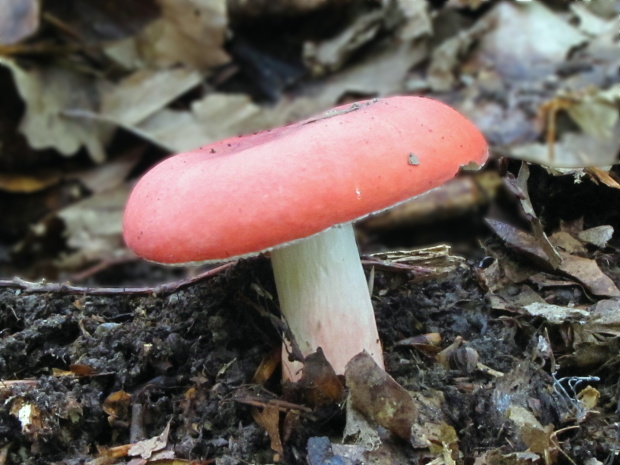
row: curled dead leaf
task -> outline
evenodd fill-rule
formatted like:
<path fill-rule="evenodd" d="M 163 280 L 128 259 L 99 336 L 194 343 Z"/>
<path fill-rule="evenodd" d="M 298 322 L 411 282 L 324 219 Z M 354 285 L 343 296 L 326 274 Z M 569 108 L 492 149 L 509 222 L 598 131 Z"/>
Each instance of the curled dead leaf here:
<path fill-rule="evenodd" d="M 349 398 L 351 405 L 369 419 L 377 423 L 403 439 L 408 440 L 411 434 L 411 428 L 418 414 L 416 406 L 410 393 L 401 386 L 388 374 L 378 366 L 371 356 L 364 352 L 357 355 L 347 364 L 345 375 L 347 385 L 350 389 Z"/>

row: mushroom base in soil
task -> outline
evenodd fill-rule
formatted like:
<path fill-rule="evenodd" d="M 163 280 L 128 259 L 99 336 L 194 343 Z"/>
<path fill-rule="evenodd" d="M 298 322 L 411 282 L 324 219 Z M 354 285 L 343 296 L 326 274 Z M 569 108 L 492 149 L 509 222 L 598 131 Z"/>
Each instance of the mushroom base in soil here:
<path fill-rule="evenodd" d="M 364 350 L 370 354 L 379 366 L 383 367 L 382 351 L 367 283 L 360 259 L 352 223 L 337 226 L 313 236 L 273 250 L 271 256 L 274 275 L 281 311 L 302 354 L 306 355 L 314 352 L 320 347 L 329 357 L 329 362 L 337 373 L 343 373 L 349 360 Z M 286 379 L 297 380 L 303 363 L 289 361 L 286 346 L 283 350 L 283 375 Z"/>
<path fill-rule="evenodd" d="M 343 105 L 316 117 L 271 130 L 212 143 L 198 149 L 173 156 L 154 167 L 136 184 L 128 200 L 123 221 L 123 231 L 126 244 L 140 256 L 156 262 L 171 264 L 227 260 L 271 250 L 275 279 L 282 311 L 303 357 L 320 348 L 337 373 L 342 375 L 349 359 L 365 349 L 382 366 L 382 355 L 369 294 L 350 222 L 399 203 L 439 186 L 455 176 L 463 165 L 485 163 L 488 152 L 486 142 L 475 126 L 455 110 L 440 102 L 423 97 L 397 96 Z M 297 365 L 288 363 L 286 355 L 284 376 L 296 381 L 300 375 Z"/>

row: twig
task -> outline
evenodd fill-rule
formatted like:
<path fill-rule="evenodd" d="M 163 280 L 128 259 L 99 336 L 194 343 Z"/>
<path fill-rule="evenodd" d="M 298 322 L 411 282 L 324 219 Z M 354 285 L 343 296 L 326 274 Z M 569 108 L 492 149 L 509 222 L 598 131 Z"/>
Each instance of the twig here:
<path fill-rule="evenodd" d="M 233 261 L 209 270 L 193 277 L 153 287 L 96 287 L 74 286 L 66 282 L 63 283 L 31 282 L 16 277 L 11 280 L 0 280 L 0 288 L 16 288 L 25 293 L 45 293 L 68 294 L 111 295 L 136 294 L 146 295 L 151 294 L 156 294 L 156 295 L 173 293 L 184 287 L 214 276 L 230 268 L 235 265 L 238 261 Z"/>
<path fill-rule="evenodd" d="M 396 262 L 369 257 L 361 258 L 362 265 L 367 268 L 372 267 L 385 271 L 406 273 L 404 272 L 410 272 L 421 276 L 432 275 L 433 269 L 430 267 L 415 265 L 411 265 L 406 263 Z"/>

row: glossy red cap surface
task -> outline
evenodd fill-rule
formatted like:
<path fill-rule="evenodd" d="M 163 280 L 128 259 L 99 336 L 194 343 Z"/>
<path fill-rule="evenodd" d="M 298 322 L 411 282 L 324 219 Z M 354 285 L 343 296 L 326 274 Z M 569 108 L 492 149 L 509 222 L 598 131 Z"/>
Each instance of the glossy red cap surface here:
<path fill-rule="evenodd" d="M 157 165 L 138 182 L 128 200 L 124 218 L 124 235 L 127 245 L 143 258 L 162 263 L 181 263 L 223 259 L 254 253 L 318 233 L 336 224 L 345 223 L 384 209 L 434 188 L 455 176 L 461 166 L 473 162 L 481 166 L 486 160 L 488 151 L 484 137 L 475 126 L 455 110 L 440 102 L 422 97 L 398 96 L 344 105 L 317 117 L 276 129 L 214 143 L 193 151 L 175 155 Z"/>

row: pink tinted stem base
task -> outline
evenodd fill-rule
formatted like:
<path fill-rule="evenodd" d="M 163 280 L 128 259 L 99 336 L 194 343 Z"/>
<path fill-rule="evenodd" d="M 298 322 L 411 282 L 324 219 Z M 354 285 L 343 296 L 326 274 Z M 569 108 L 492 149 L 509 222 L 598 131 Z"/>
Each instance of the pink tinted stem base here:
<path fill-rule="evenodd" d="M 382 349 L 379 339 L 372 305 L 365 276 L 360 259 L 351 223 L 335 227 L 316 235 L 275 250 L 271 252 L 272 264 L 282 313 L 304 357 L 321 347 L 337 374 L 344 374 L 346 364 L 351 358 L 364 350 L 368 352 L 379 365 L 383 367 Z M 302 363 L 288 361 L 287 351 L 283 348 L 283 378 L 294 381 L 300 379 Z"/>

